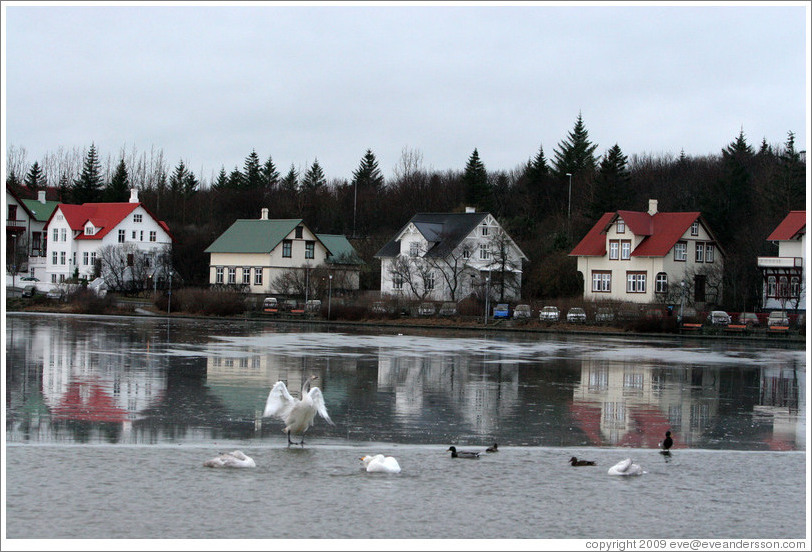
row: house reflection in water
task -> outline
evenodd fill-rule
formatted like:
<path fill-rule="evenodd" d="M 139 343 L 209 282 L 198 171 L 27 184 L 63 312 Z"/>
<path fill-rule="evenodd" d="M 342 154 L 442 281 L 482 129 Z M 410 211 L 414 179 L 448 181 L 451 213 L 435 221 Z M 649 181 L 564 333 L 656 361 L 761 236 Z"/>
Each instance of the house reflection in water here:
<path fill-rule="evenodd" d="M 769 367 L 762 369 L 761 374 L 759 392 L 759 404 L 754 407 L 753 417 L 759 420 L 766 420 L 773 429 L 763 438 L 771 450 L 794 450 L 799 447 L 805 449 L 805 425 L 804 421 L 805 405 L 804 395 L 801 390 L 805 389 L 805 369 L 798 370 L 796 366 L 790 367 Z"/>

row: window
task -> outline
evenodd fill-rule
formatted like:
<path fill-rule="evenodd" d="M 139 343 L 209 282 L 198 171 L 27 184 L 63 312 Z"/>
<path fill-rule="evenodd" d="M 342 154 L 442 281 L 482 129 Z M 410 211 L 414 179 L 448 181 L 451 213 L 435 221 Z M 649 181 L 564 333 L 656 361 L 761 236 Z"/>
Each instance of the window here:
<path fill-rule="evenodd" d="M 393 281 L 393 289 L 398 290 L 402 290 L 403 286 L 404 280 L 402 275 L 395 275 Z"/>
<path fill-rule="evenodd" d="M 37 255 L 42 256 L 40 254 L 41 248 L 42 234 L 39 232 L 32 232 L 32 255 Z"/>
<path fill-rule="evenodd" d="M 483 260 L 487 260 L 490 258 L 490 254 L 489 245 L 487 244 L 480 244 L 479 251 L 479 258 Z"/>
<path fill-rule="evenodd" d="M 767 282 L 767 293 L 768 297 L 776 297 L 776 280 L 775 276 L 769 276 Z"/>
<path fill-rule="evenodd" d="M 52 274 L 51 277 L 51 282 L 53 283 L 57 283 L 57 278 L 56 274 Z"/>
<path fill-rule="evenodd" d="M 135 223 L 141 223 L 142 221 L 142 214 L 134 214 L 134 215 L 133 219 Z"/>
<path fill-rule="evenodd" d="M 290 240 L 283 240 L 282 257 L 285 258 L 290 258 L 292 255 L 292 241 Z"/>
<path fill-rule="evenodd" d="M 469 259 L 471 255 L 471 251 L 470 248 L 466 247 L 463 250 L 462 255 L 463 259 Z"/>
<path fill-rule="evenodd" d="M 629 260 L 630 258 L 631 244 L 631 240 L 621 240 L 621 260 Z"/>
<path fill-rule="evenodd" d="M 263 272 L 262 267 L 255 267 L 254 270 L 254 285 L 257 286 L 261 286 L 263 283 Z"/>
<path fill-rule="evenodd" d="M 139 236 L 139 241 L 142 241 L 143 243 L 144 236 L 144 232 L 145 231 L 141 230 Z"/>
<path fill-rule="evenodd" d="M 489 235 L 489 227 L 483 225 L 481 228 L 481 236 L 483 236 L 484 237 Z"/>
<path fill-rule="evenodd" d="M 91 236 L 95 234 L 95 228 L 90 224 L 88 224 L 85 228 L 84 233 L 89 236 Z"/>
<path fill-rule="evenodd" d="M 314 241 L 306 241 L 305 246 L 305 258 L 308 259 L 314 259 L 315 243 Z"/>
<path fill-rule="evenodd" d="M 94 266 L 95 266 L 96 262 L 96 252 L 91 252 L 90 257 L 90 264 Z"/>
<path fill-rule="evenodd" d="M 646 274 L 637 272 L 628 272 L 627 275 L 627 293 L 646 293 Z"/>
<path fill-rule="evenodd" d="M 800 281 L 798 276 L 792 276 L 790 282 L 790 296 L 796 299 L 799 295 L 800 287 Z"/>
<path fill-rule="evenodd" d="M 419 245 L 417 242 L 413 242 L 411 243 L 410 244 L 410 251 L 409 256 L 413 257 L 417 257 L 419 253 Z"/>
<path fill-rule="evenodd" d="M 712 244 L 706 244 L 705 249 L 705 261 L 706 263 L 710 263 L 714 262 L 714 245 Z"/>
<path fill-rule="evenodd" d="M 699 225 L 698 221 L 694 221 L 691 226 L 691 236 L 698 236 L 699 234 Z"/>
<path fill-rule="evenodd" d="M 704 243 L 696 243 L 695 250 L 695 262 L 700 263 L 704 262 L 704 249 L 705 251 Z"/>
<path fill-rule="evenodd" d="M 133 230 L 132 233 L 132 240 L 135 241 L 136 239 L 137 234 L 135 230 Z"/>
<path fill-rule="evenodd" d="M 60 251 L 60 265 L 65 265 L 66 263 L 66 252 L 62 251 L 61 253 Z"/>
<path fill-rule="evenodd" d="M 674 260 L 677 261 L 683 261 L 683 262 L 687 260 L 687 243 L 682 241 L 676 243 L 674 247 Z"/>
<path fill-rule="evenodd" d="M 58 238 L 59 234 L 58 229 L 54 228 L 52 234 L 52 241 L 54 242 L 58 242 Z"/>
<path fill-rule="evenodd" d="M 83 255 L 83 265 L 86 266 L 88 265 L 89 259 L 89 254 L 88 252 L 84 252 Z"/>
<path fill-rule="evenodd" d="M 617 221 L 617 227 L 616 232 L 619 234 L 624 234 L 625 232 L 625 222 L 624 220 L 619 218 Z"/>
<path fill-rule="evenodd" d="M 666 273 L 661 272 L 657 274 L 655 284 L 655 293 L 667 293 L 668 289 L 668 278 Z"/>
<path fill-rule="evenodd" d="M 250 277 L 251 273 L 251 269 L 249 268 L 243 268 L 242 271 L 242 284 L 246 285 L 250 285 L 251 280 Z"/>
<path fill-rule="evenodd" d="M 15 205 L 9 204 L 8 206 L 7 217 L 9 221 L 16 221 L 17 219 L 16 215 L 17 213 L 17 205 Z"/>
<path fill-rule="evenodd" d="M 425 285 L 425 289 L 428 291 L 434 290 L 435 286 L 435 276 L 433 272 L 430 272 L 426 274 L 426 275 L 424 283 Z"/>
<path fill-rule="evenodd" d="M 74 252 L 72 254 L 72 263 L 75 267 L 77 264 L 77 254 L 78 253 Z"/>
<path fill-rule="evenodd" d="M 609 260 L 618 260 L 619 256 L 619 240 L 610 240 L 609 245 Z"/>
<path fill-rule="evenodd" d="M 303 227 L 301 226 L 297 226 L 295 229 L 295 238 L 300 239 L 303 237 Z"/>
<path fill-rule="evenodd" d="M 58 253 L 55 251 L 53 251 L 52 254 L 52 264 L 56 265 L 58 261 Z"/>
<path fill-rule="evenodd" d="M 223 267 L 216 267 L 215 278 L 215 283 L 220 284 L 224 283 L 224 271 Z"/>
<path fill-rule="evenodd" d="M 229 267 L 228 270 L 228 284 L 235 284 L 236 282 L 236 268 L 234 267 Z"/>
<path fill-rule="evenodd" d="M 779 298 L 784 298 L 788 297 L 788 281 L 786 276 L 779 276 L 778 295 Z"/>
<path fill-rule="evenodd" d="M 611 272 L 603 271 L 593 271 L 592 280 L 592 292 L 611 292 Z"/>
<path fill-rule="evenodd" d="M 67 229 L 63 228 L 60 231 L 61 236 L 61 240 L 64 242 L 67 241 Z"/>
<path fill-rule="evenodd" d="M 118 232 L 118 242 L 120 243 L 124 243 L 125 241 L 125 230 L 121 229 Z"/>
<path fill-rule="evenodd" d="M 156 242 L 156 231 L 150 231 L 149 237 L 149 241 L 152 242 Z"/>

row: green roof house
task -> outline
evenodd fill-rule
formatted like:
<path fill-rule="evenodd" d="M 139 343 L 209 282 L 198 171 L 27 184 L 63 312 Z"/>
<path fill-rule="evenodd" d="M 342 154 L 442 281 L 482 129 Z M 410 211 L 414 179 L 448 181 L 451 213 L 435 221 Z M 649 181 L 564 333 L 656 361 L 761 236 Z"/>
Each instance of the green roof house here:
<path fill-rule="evenodd" d="M 268 209 L 263 208 L 260 219 L 238 219 L 204 251 L 210 254 L 210 285 L 237 286 L 251 293 L 297 295 L 316 297 L 326 290 L 328 278 L 333 291 L 354 291 L 359 289 L 359 274 L 362 261 L 345 236 L 328 234 L 316 234 L 300 219 L 268 219 Z"/>

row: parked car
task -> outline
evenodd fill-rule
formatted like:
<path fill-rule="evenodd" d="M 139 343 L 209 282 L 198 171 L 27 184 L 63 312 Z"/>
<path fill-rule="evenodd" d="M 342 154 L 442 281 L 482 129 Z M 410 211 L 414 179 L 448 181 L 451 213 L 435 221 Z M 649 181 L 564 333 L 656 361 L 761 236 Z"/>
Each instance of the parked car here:
<path fill-rule="evenodd" d="M 554 306 L 545 306 L 540 310 L 539 319 L 542 321 L 554 322 L 559 320 L 560 317 L 560 313 L 558 308 Z"/>
<path fill-rule="evenodd" d="M 57 288 L 53 288 L 47 292 L 46 297 L 50 299 L 61 300 L 63 297 L 63 293 L 61 289 Z"/>
<path fill-rule="evenodd" d="M 394 311 L 383 301 L 376 301 L 371 304 L 370 311 L 371 313 L 380 315 L 390 313 Z"/>
<path fill-rule="evenodd" d="M 493 319 L 505 319 L 509 318 L 510 313 L 509 312 L 509 304 L 497 304 L 493 311 Z"/>
<path fill-rule="evenodd" d="M 24 276 L 20 278 L 20 281 L 25 282 L 38 282 L 40 281 L 38 278 L 30 276 Z"/>
<path fill-rule="evenodd" d="M 707 320 L 710 324 L 720 326 L 728 326 L 731 322 L 731 317 L 727 312 L 723 311 L 711 311 L 708 316 Z"/>
<path fill-rule="evenodd" d="M 567 313 L 566 318 L 568 323 L 586 323 L 586 314 L 583 308 L 578 307 L 574 307 L 569 309 Z"/>
<path fill-rule="evenodd" d="M 436 310 L 434 303 L 428 302 L 424 302 L 419 305 L 418 312 L 419 316 L 432 316 L 435 314 Z"/>
<path fill-rule="evenodd" d="M 35 286 L 33 285 L 26 285 L 23 289 L 22 293 L 22 297 L 33 297 L 35 290 Z"/>
<path fill-rule="evenodd" d="M 278 312 L 278 300 L 274 297 L 266 297 L 263 302 L 263 311 L 268 312 Z"/>
<path fill-rule="evenodd" d="M 595 317 L 595 321 L 598 323 L 606 323 L 614 321 L 615 317 L 613 310 L 609 308 L 605 307 L 601 307 L 597 309 Z"/>
<path fill-rule="evenodd" d="M 737 323 L 741 325 L 745 325 L 748 327 L 756 327 L 760 325 L 760 322 L 757 315 L 752 312 L 743 312 L 738 315 Z"/>
<path fill-rule="evenodd" d="M 283 301 L 281 310 L 285 312 L 290 312 L 298 309 L 298 305 L 296 300 L 294 299 L 288 299 L 288 300 Z"/>
<path fill-rule="evenodd" d="M 789 326 L 789 319 L 786 311 L 780 310 L 770 312 L 767 321 L 767 326 Z"/>
<path fill-rule="evenodd" d="M 321 300 L 307 300 L 305 307 L 305 312 L 311 314 L 320 312 L 322 303 Z"/>
<path fill-rule="evenodd" d="M 528 319 L 532 317 L 532 310 L 529 304 L 520 304 L 515 307 L 513 314 L 513 319 Z"/>
<path fill-rule="evenodd" d="M 457 313 L 457 307 L 456 303 L 452 302 L 444 302 L 441 306 L 438 313 L 441 316 L 455 316 Z"/>

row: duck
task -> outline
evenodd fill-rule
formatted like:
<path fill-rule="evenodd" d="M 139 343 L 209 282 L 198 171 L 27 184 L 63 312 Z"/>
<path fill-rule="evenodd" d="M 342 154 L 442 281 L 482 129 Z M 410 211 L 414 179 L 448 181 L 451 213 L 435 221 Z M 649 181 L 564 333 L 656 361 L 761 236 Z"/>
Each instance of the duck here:
<path fill-rule="evenodd" d="M 581 460 L 579 460 L 578 460 L 575 456 L 571 457 L 570 462 L 572 466 L 594 466 L 597 464 L 593 461 Z"/>
<path fill-rule="evenodd" d="M 619 462 L 608 470 L 608 475 L 629 476 L 633 476 L 642 475 L 644 472 L 638 464 L 633 463 L 632 458 L 628 458 Z"/>
<path fill-rule="evenodd" d="M 499 444 L 495 443 L 494 444 L 486 449 L 486 452 L 489 453 L 493 453 L 498 452 L 498 445 Z"/>
<path fill-rule="evenodd" d="M 447 451 L 451 452 L 451 458 L 457 458 L 478 459 L 481 453 L 477 451 L 457 451 L 456 446 L 451 446 Z"/>
<path fill-rule="evenodd" d="M 394 457 L 378 454 L 373 456 L 367 455 L 362 457 L 361 460 L 367 472 L 397 473 L 401 473 L 401 468 L 398 462 Z"/>
<path fill-rule="evenodd" d="M 239 450 L 229 452 L 221 453 L 216 457 L 204 462 L 204 467 L 217 468 L 252 468 L 256 467 L 255 461 Z"/>
<path fill-rule="evenodd" d="M 304 445 L 304 434 L 314 422 L 317 413 L 330 424 L 334 425 L 327 411 L 321 390 L 317 387 L 311 387 L 312 383 L 319 377 L 312 374 L 303 384 L 301 392 L 301 399 L 292 397 L 283 381 L 277 381 L 269 393 L 263 413 L 263 417 L 276 417 L 287 425 L 282 431 L 287 434 L 288 446 L 295 444 Z M 297 434 L 301 436 L 300 442 L 294 443 L 291 439 L 291 434 Z"/>

